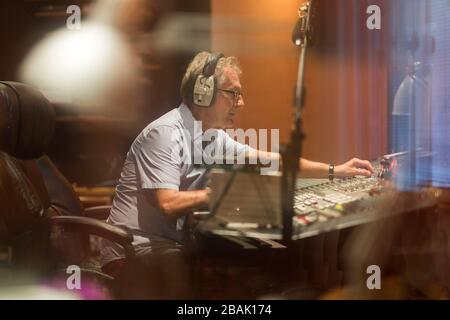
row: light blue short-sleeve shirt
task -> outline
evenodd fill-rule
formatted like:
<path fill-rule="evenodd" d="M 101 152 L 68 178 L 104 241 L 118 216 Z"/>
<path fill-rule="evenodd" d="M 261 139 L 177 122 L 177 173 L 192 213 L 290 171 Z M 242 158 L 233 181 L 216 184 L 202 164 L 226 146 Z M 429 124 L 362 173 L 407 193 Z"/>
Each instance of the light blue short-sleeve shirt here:
<path fill-rule="evenodd" d="M 123 227 L 133 234 L 134 238 L 133 244 L 138 254 L 141 248 L 147 249 L 152 246 L 153 236 L 157 236 L 182 243 L 183 233 L 184 217 L 174 220 L 167 217 L 157 208 L 151 205 L 147 195 L 143 191 L 147 189 L 172 189 L 182 191 L 206 189 L 206 171 L 204 167 L 199 165 L 199 157 L 206 157 L 203 152 L 204 140 L 201 128 L 186 105 L 182 104 L 151 123 L 140 133 L 134 141 L 127 155 L 116 190 L 116 194 L 108 221 L 109 223 Z M 214 139 L 208 139 L 214 144 L 214 150 L 221 150 L 227 155 L 238 155 L 249 150 L 249 146 L 237 142 L 230 137 L 222 130 L 216 130 Z M 102 265 L 123 256 L 122 249 L 108 242 L 102 250 Z"/>

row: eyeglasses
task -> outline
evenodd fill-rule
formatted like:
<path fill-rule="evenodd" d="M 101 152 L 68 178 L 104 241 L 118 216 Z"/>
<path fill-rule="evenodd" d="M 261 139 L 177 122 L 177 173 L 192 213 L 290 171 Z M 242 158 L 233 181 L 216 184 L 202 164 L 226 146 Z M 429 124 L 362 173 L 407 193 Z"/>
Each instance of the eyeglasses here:
<path fill-rule="evenodd" d="M 220 88 L 218 89 L 217 90 L 233 94 L 233 97 L 236 104 L 238 102 L 240 97 L 243 97 L 242 91 L 223 89 Z"/>

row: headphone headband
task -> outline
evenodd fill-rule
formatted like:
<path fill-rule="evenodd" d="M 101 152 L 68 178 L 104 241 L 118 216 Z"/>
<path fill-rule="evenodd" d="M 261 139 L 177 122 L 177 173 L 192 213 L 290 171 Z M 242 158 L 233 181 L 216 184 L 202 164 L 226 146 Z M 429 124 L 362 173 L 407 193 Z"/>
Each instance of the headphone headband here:
<path fill-rule="evenodd" d="M 215 70 L 220 59 L 224 57 L 225 56 L 221 53 L 211 53 L 208 58 L 203 70 L 202 74 L 206 77 L 209 77 L 215 74 Z"/>

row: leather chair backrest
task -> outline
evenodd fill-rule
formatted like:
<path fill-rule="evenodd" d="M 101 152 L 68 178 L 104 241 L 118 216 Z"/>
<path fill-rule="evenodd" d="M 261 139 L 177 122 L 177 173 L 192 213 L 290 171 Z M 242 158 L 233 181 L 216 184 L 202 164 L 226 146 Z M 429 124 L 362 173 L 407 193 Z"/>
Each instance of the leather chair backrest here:
<path fill-rule="evenodd" d="M 43 258 L 42 253 L 49 250 L 50 235 L 48 225 L 48 217 L 55 215 L 83 215 L 84 210 L 72 187 L 52 162 L 44 153 L 51 141 L 54 129 L 55 115 L 52 105 L 40 92 L 24 84 L 13 82 L 0 82 L 0 236 L 0 242 L 14 247 L 15 261 L 21 260 L 20 265 L 30 264 L 34 265 L 40 261 L 48 261 L 48 257 Z M 86 245 L 86 239 L 79 239 L 71 242 L 71 246 L 66 246 L 67 242 L 62 239 L 65 235 L 59 234 L 57 242 L 62 243 L 61 250 L 78 252 L 82 254 Z M 39 249 L 33 250 L 32 246 L 39 246 Z M 34 252 L 40 257 L 35 257 Z"/>
<path fill-rule="evenodd" d="M 25 159 L 32 159 L 40 157 L 44 152 L 51 141 L 53 135 L 55 119 L 54 109 L 48 100 L 38 91 L 24 84 L 15 82 L 0 82 L 0 149 L 15 157 Z"/>
<path fill-rule="evenodd" d="M 24 84 L 13 82 L 0 82 L 0 203 L 1 207 L 0 216 L 0 237 L 12 240 L 39 228 L 50 206 L 50 199 L 41 174 L 33 159 L 40 157 L 50 142 L 54 126 L 54 111 L 47 99 L 38 91 Z"/>
<path fill-rule="evenodd" d="M 59 171 L 53 163 L 44 153 L 50 142 L 54 131 L 55 115 L 52 105 L 40 92 L 25 84 L 14 82 L 0 82 L 0 150 L 19 160 L 21 167 L 47 208 L 51 206 L 62 215 L 83 215 L 83 208 L 71 185 Z"/>

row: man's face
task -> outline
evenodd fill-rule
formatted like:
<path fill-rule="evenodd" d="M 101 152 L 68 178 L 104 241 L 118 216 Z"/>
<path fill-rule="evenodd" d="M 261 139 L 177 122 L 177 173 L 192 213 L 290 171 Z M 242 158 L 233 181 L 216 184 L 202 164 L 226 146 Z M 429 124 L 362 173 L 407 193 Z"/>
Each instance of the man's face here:
<path fill-rule="evenodd" d="M 233 128 L 234 123 L 234 118 L 239 110 L 245 105 L 241 93 L 242 89 L 239 77 L 236 71 L 231 68 L 224 68 L 224 74 L 226 79 L 223 84 L 218 87 L 216 99 L 214 105 L 207 111 L 210 111 L 209 117 L 210 127 L 221 129 Z"/>

